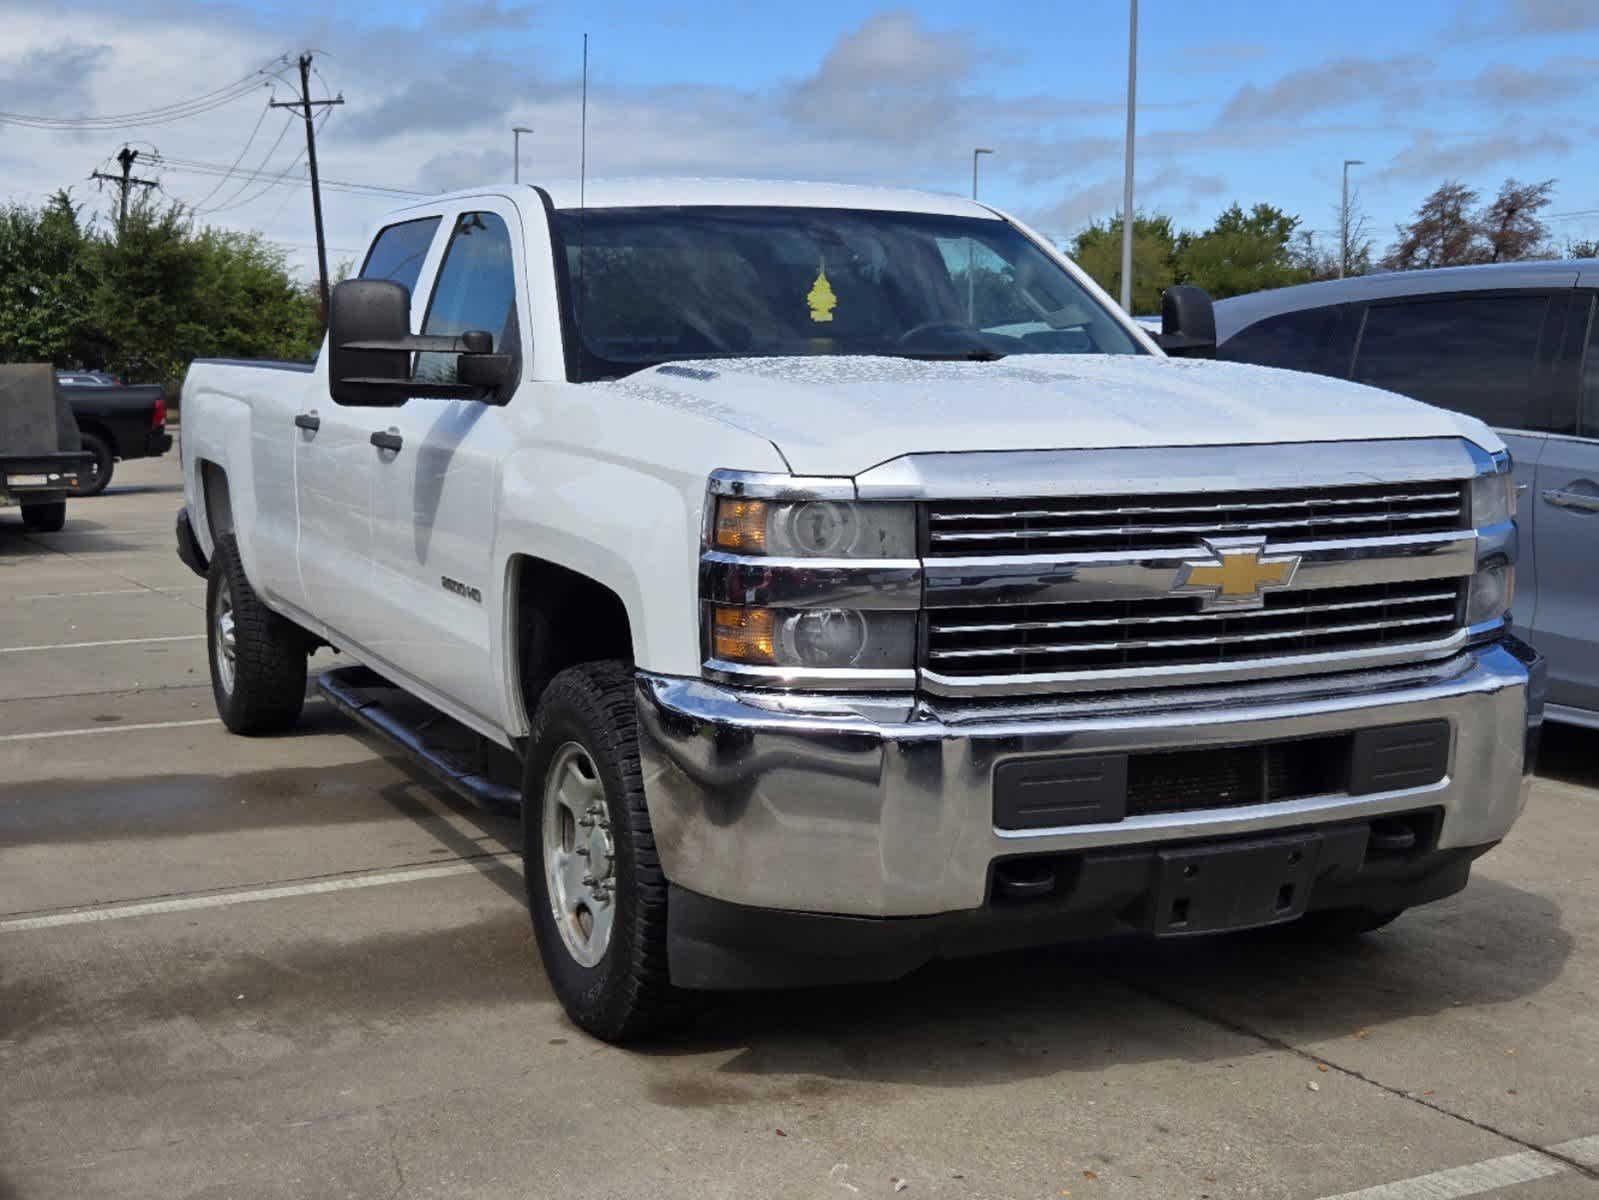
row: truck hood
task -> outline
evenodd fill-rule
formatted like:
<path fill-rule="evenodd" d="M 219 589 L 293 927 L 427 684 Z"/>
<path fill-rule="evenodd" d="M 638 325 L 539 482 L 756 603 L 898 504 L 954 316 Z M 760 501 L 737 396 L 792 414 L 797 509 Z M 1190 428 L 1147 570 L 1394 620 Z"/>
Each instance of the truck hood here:
<path fill-rule="evenodd" d="M 910 453 L 1278 443 L 1465 436 L 1491 452 L 1502 444 L 1481 422 L 1377 389 L 1318 376 L 1242 364 L 1148 356 L 1036 356 L 990 362 L 942 362 L 880 357 L 724 359 L 666 365 L 635 374 L 613 386 L 646 400 L 706 415 L 773 442 L 796 474 L 850 476 Z"/>

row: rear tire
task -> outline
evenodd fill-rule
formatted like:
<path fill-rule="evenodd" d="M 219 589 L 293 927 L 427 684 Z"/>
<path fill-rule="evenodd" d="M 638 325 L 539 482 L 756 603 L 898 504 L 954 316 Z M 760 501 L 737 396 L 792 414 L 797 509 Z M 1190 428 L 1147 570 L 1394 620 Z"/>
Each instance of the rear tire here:
<path fill-rule="evenodd" d="M 609 661 L 578 665 L 556 674 L 539 702 L 530 740 L 523 799 L 523 857 L 530 913 L 545 969 L 555 994 L 574 1023 L 596 1038 L 617 1043 L 638 1039 L 670 1022 L 681 1010 L 681 995 L 669 982 L 666 929 L 667 884 L 659 862 L 645 802 L 637 743 L 633 672 L 623 662 Z"/>
<path fill-rule="evenodd" d="M 66 514 L 66 500 L 43 503 L 22 505 L 21 514 L 24 525 L 30 531 L 44 533 L 59 532 L 64 526 Z"/>
<path fill-rule="evenodd" d="M 103 492 L 111 480 L 114 469 L 114 456 L 110 445 L 96 433 L 81 433 L 82 449 L 93 454 L 94 458 L 88 477 L 80 476 L 80 485 L 72 494 L 83 497 L 98 495 Z"/>
<path fill-rule="evenodd" d="M 303 708 L 307 676 L 308 638 L 299 627 L 267 608 L 256 595 L 245 574 L 233 535 L 218 538 L 208 574 L 207 607 L 208 652 L 213 691 L 219 716 L 230 731 L 246 736 L 283 732 L 295 724 Z"/>

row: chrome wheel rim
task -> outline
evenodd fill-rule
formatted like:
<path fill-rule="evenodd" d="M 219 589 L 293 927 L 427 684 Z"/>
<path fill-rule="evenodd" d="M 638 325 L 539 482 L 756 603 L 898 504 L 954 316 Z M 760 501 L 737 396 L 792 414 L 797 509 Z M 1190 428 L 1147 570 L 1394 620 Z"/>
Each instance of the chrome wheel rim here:
<path fill-rule="evenodd" d="M 213 635 L 215 647 L 215 660 L 218 680 L 224 692 L 231 694 L 234 687 L 236 664 L 236 639 L 234 615 L 229 590 L 225 582 L 218 587 L 216 607 L 213 622 Z"/>
<path fill-rule="evenodd" d="M 551 914 L 569 953 L 581 966 L 594 967 L 603 958 L 609 943 L 615 907 L 614 846 L 603 785 L 591 756 L 581 745 L 569 741 L 556 752 L 546 776 L 542 804 L 543 858 Z"/>

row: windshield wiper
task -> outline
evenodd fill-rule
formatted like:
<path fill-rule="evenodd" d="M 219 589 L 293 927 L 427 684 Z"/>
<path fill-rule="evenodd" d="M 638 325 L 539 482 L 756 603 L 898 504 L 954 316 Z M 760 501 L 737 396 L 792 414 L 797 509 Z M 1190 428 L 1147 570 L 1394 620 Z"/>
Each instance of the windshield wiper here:
<path fill-rule="evenodd" d="M 956 352 L 902 352 L 894 356 L 921 361 L 963 361 L 986 362 L 997 361 L 1007 357 L 1007 353 L 988 350 L 972 350 Z"/>

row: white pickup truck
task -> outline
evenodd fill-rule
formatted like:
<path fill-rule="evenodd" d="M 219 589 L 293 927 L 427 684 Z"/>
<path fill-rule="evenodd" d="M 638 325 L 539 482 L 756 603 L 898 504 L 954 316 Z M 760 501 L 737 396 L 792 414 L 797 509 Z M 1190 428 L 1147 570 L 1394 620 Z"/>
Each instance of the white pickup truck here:
<path fill-rule="evenodd" d="M 958 198 L 834 186 L 664 181 L 563 188 L 499 187 L 439 197 L 396 213 L 376 232 L 359 276 L 334 290 L 328 343 L 314 365 L 197 361 L 183 386 L 181 556 L 207 577 L 215 701 L 228 728 L 247 735 L 287 729 L 302 711 L 309 652 L 327 643 L 364 665 L 323 675 L 323 692 L 470 797 L 521 810 L 529 907 L 548 975 L 574 1021 L 602 1038 L 627 1039 L 654 1027 L 693 990 L 894 978 L 933 958 L 1117 932 L 1178 936 L 1277 924 L 1327 937 L 1362 932 L 1465 886 L 1472 861 L 1504 837 L 1520 811 L 1541 720 L 1542 660 L 1507 633 L 1516 537 L 1508 455 L 1481 422 L 1347 382 L 1214 361 L 1209 298 L 1173 288 L 1159 337 L 1137 326 L 1049 243 L 1003 213 Z"/>

